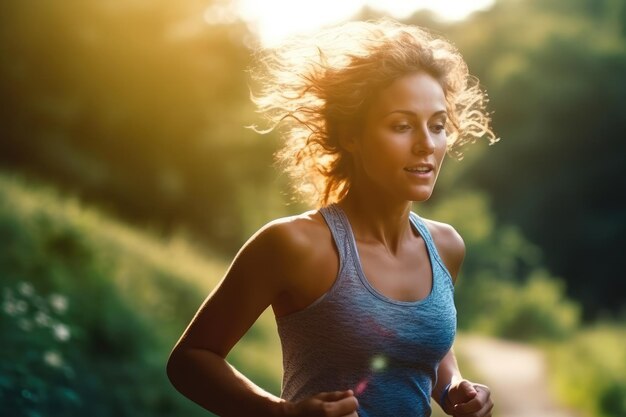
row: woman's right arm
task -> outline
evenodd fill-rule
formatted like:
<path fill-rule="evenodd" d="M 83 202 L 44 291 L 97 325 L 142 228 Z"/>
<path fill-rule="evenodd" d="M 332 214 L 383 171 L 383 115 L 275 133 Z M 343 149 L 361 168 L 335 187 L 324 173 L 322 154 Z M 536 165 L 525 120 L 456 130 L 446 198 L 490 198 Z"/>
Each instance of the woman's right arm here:
<path fill-rule="evenodd" d="M 356 416 L 357 402 L 351 391 L 331 393 L 322 393 L 298 403 L 287 402 L 261 389 L 226 362 L 225 358 L 233 347 L 267 307 L 284 295 L 287 279 L 295 276 L 307 262 L 307 255 L 311 245 L 292 222 L 270 224 L 250 239 L 237 255 L 222 281 L 204 302 L 172 351 L 167 366 L 167 373 L 173 385 L 184 395 L 206 409 L 221 416 L 228 417 L 252 416 L 256 417 L 291 416 Z"/>

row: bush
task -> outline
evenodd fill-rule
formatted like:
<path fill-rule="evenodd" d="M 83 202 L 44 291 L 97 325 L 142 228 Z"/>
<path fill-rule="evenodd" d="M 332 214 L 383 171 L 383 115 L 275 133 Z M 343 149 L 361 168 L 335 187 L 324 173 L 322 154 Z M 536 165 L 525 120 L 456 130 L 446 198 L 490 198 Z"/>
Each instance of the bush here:
<path fill-rule="evenodd" d="M 551 277 L 544 271 L 534 271 L 525 283 L 508 282 L 491 278 L 478 278 L 473 284 L 478 286 L 471 290 L 471 294 L 482 293 L 478 299 L 470 302 L 483 304 L 483 310 L 475 317 L 471 328 L 499 337 L 527 341 L 552 340 L 561 340 L 573 334 L 578 327 L 580 314 L 578 306 L 565 298 L 563 291 L 563 285 L 557 280 Z M 478 310 L 480 306 L 474 306 L 472 310 Z M 467 296 L 463 299 L 467 302 Z"/>

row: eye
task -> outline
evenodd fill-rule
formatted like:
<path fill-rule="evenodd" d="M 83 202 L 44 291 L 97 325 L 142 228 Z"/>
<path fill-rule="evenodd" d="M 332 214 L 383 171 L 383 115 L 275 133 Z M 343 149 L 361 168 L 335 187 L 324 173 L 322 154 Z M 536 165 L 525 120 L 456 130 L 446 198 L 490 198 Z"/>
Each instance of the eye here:
<path fill-rule="evenodd" d="M 410 124 L 406 123 L 398 123 L 393 125 L 392 124 L 392 129 L 396 132 L 403 133 L 401 132 L 405 132 L 411 129 L 412 127 Z"/>
<path fill-rule="evenodd" d="M 443 122 L 437 122 L 439 123 L 432 124 L 430 127 L 430 129 L 433 133 L 438 134 L 445 132 L 445 123 Z"/>

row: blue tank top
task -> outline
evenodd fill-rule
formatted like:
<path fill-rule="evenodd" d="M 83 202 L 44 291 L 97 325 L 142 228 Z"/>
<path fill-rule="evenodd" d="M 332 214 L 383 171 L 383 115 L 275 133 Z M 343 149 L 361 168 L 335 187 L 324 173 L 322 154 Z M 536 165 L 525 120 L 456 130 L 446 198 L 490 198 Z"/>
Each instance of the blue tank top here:
<path fill-rule="evenodd" d="M 394 300 L 377 291 L 366 279 L 360 262 L 356 244 L 348 219 L 339 206 L 331 205 L 320 210 L 330 229 L 337 248 L 340 262 L 338 276 L 329 291 L 303 310 L 276 319 L 283 352 L 283 369 L 282 398 L 297 401 L 320 392 L 353 389 L 359 401 L 359 417 L 422 417 L 431 415 L 430 398 L 436 379 L 438 364 L 454 343 L 456 329 L 456 311 L 453 298 L 454 287 L 450 275 L 437 252 L 431 236 L 424 222 L 413 212 L 410 216 L 411 224 L 424 240 L 428 251 L 432 272 L 432 290 L 425 299 L 410 302 Z"/>

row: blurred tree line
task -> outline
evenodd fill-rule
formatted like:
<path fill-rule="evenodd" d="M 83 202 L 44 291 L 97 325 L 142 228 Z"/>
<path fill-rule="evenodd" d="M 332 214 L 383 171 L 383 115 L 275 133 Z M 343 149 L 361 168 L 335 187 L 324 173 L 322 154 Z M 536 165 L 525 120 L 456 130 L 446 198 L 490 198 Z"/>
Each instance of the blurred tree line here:
<path fill-rule="evenodd" d="M 230 255 L 252 231 L 269 218 L 299 209 L 285 206 L 283 180 L 271 167 L 271 155 L 277 144 L 275 136 L 260 137 L 244 127 L 258 121 L 248 98 L 250 83 L 246 71 L 256 39 L 246 26 L 229 15 L 229 2 L 190 0 L 176 2 L 139 0 L 86 2 L 78 0 L 28 2 L 7 0 L 0 2 L 0 165 L 43 177 L 101 205 L 117 215 L 167 233 L 181 230 Z M 446 24 L 421 11 L 407 21 L 431 27 L 455 42 L 490 93 L 495 130 L 503 140 L 491 149 L 478 144 L 468 148 L 463 163 L 449 162 L 434 200 L 470 189 L 483 191 L 500 224 L 515 224 L 522 234 L 538 245 L 551 272 L 566 279 L 568 292 L 583 303 L 588 318 L 605 311 L 619 313 L 626 284 L 619 279 L 626 232 L 624 110 L 626 106 L 626 5 L 620 0 L 499 0 L 491 10 L 477 13 L 465 21 Z"/>
<path fill-rule="evenodd" d="M 167 232 L 186 227 L 224 250 L 232 250 L 250 227 L 246 220 L 256 209 L 272 204 L 263 191 L 275 184 L 270 167 L 274 145 L 270 139 L 260 140 L 245 126 L 253 121 L 245 70 L 249 63 L 251 35 L 243 23 L 207 24 L 206 20 L 225 6 L 198 0 L 176 2 L 132 0 L 117 1 L 45 0 L 32 3 L 11 0 L 0 3 L 0 95 L 2 102 L 0 113 L 0 164 L 34 173 L 74 190 L 117 214 Z"/>

